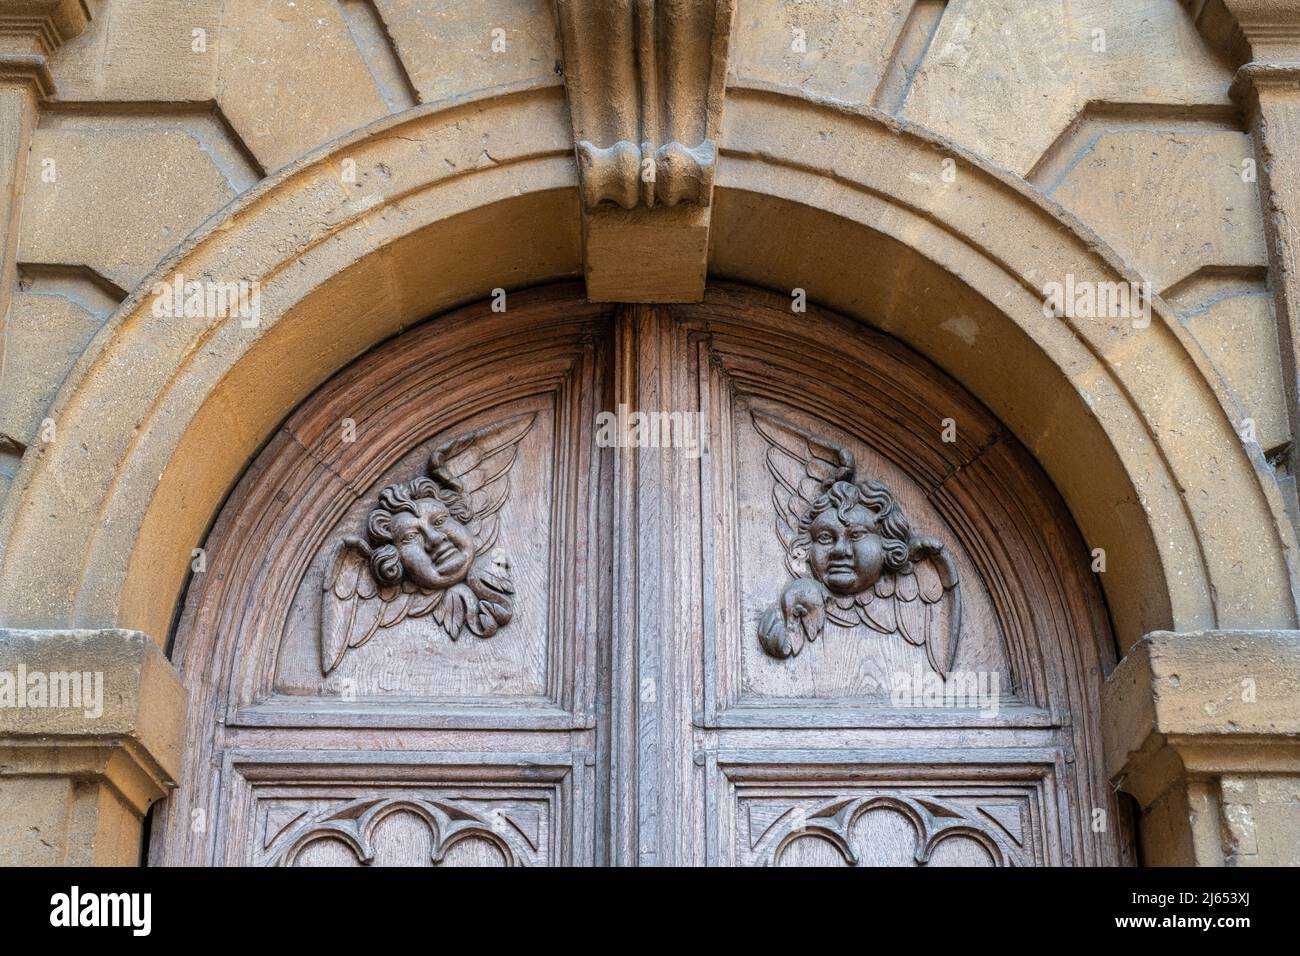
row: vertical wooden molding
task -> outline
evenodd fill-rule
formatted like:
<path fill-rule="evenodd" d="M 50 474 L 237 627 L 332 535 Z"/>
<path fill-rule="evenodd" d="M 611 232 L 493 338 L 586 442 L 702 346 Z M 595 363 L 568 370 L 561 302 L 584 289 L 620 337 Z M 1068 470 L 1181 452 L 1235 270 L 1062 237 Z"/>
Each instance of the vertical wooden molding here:
<path fill-rule="evenodd" d="M 596 301 L 695 302 L 703 297 L 709 217 L 735 0 L 556 0 L 564 69 L 584 211 L 585 268 L 589 297 Z"/>
<path fill-rule="evenodd" d="M 699 572 L 683 556 L 699 552 L 682 544 L 699 524 L 698 479 L 693 463 L 671 448 L 635 447 L 617 449 L 615 519 L 615 635 L 616 683 L 613 689 L 613 805 L 614 864 L 650 866 L 694 865 L 701 862 L 692 842 L 704 833 L 703 808 L 690 798 L 700 790 L 695 762 L 693 645 Z M 686 349 L 683 334 L 669 310 L 651 305 L 632 305 L 619 311 L 615 346 L 619 361 L 615 391 L 617 403 L 638 411 L 689 411 L 689 390 L 681 357 Z"/>

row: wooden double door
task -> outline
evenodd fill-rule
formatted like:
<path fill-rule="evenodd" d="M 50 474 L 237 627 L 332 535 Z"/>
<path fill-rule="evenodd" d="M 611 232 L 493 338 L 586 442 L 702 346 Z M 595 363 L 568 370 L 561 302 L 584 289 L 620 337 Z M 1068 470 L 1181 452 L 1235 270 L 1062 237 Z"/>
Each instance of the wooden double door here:
<path fill-rule="evenodd" d="M 1097 698 L 1114 649 L 1086 549 L 1058 498 L 1025 451 L 975 400 L 921 357 L 858 324 L 751 289 L 714 285 L 703 304 L 653 307 L 588 304 L 574 285 L 510 294 L 503 313 L 478 305 L 428 323 L 357 359 L 296 410 L 252 464 L 215 523 L 190 585 L 171 652 L 191 692 L 183 783 L 153 815 L 152 863 L 268 865 L 966 865 L 1113 864 L 1128 861 L 1127 835 L 1100 764 Z"/>

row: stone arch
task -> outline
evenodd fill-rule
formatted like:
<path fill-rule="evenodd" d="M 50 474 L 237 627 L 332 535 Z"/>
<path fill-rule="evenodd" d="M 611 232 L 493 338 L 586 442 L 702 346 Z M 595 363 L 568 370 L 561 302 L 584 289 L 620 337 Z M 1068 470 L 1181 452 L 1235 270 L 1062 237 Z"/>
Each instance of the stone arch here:
<path fill-rule="evenodd" d="M 0 517 L 0 601 L 6 624 L 17 626 L 131 627 L 165 640 L 195 547 L 244 467 L 288 411 L 352 357 L 430 315 L 490 293 L 581 273 L 582 254 L 577 178 L 563 89 L 547 83 L 437 104 L 380 122 L 304 159 L 242 197 L 191 236 L 123 304 L 70 374 L 53 408 L 57 440 L 28 454 Z M 1291 627 L 1296 619 L 1292 535 L 1265 460 L 1237 438 L 1225 393 L 1201 352 L 1159 301 L 1145 331 L 1116 322 L 1045 319 L 1040 287 L 1065 273 L 1090 282 L 1138 280 L 1099 239 L 1024 184 L 955 146 L 879 113 L 753 88 L 732 90 L 724 123 L 711 238 L 711 272 L 784 290 L 797 286 L 828 307 L 882 327 L 938 362 L 992 408 L 1039 458 L 1072 509 L 1090 544 L 1111 555 L 1103 584 L 1124 646 L 1155 628 Z M 179 273 L 188 279 L 257 280 L 262 288 L 260 325 L 154 316 L 151 288 Z M 357 183 L 342 182 L 339 169 L 348 158 L 356 163 Z M 940 174 L 952 158 L 953 181 Z"/>

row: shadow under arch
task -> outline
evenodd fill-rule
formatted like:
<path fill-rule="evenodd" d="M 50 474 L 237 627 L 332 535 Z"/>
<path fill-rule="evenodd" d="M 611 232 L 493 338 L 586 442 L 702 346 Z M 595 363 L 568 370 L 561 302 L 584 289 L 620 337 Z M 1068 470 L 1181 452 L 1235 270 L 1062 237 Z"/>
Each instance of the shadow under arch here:
<path fill-rule="evenodd" d="M 10 626 L 132 627 L 164 641 L 196 548 L 230 488 L 285 414 L 351 359 L 417 321 L 491 293 L 581 274 L 581 219 L 564 88 L 549 83 L 439 103 L 381 121 L 301 160 L 236 200 L 177 248 L 113 315 L 67 379 L 51 410 L 59 439 L 28 452 L 0 515 L 0 623 Z M 1102 580 L 1124 647 L 1152 628 L 1294 627 L 1293 536 L 1263 457 L 1236 438 L 1225 392 L 1197 346 L 1158 300 L 1150 328 L 1045 319 L 1039 289 L 1067 272 L 1084 282 L 1137 280 L 1100 240 L 1025 185 L 941 140 L 878 113 L 761 90 L 736 89 L 728 97 L 715 199 L 710 272 L 774 288 L 803 287 L 817 302 L 893 333 L 949 371 L 1007 423 L 1055 481 L 1089 541 L 1111 555 Z M 187 280 L 259 281 L 262 315 L 256 329 L 225 319 L 170 319 L 153 314 L 151 288 L 180 274 Z M 344 158 L 356 161 L 357 182 L 343 183 L 338 170 Z M 944 157 L 957 163 L 952 184 L 940 177 Z"/>

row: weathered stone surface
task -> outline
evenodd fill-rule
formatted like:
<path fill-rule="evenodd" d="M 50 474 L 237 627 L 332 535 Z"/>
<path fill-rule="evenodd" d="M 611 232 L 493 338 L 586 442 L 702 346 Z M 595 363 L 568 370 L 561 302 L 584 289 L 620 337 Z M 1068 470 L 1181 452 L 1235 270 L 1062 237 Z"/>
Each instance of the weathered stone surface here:
<path fill-rule="evenodd" d="M 275 170 L 318 146 L 389 113 L 335 0 L 224 0 L 220 38 L 221 49 L 218 100 L 227 118 L 265 169 Z"/>
<path fill-rule="evenodd" d="M 154 267 L 162 256 L 236 194 L 197 139 L 178 129 L 115 129 L 109 124 L 100 129 L 40 129 L 34 135 L 25 193 L 25 207 L 18 256 L 22 262 L 88 266 L 126 290 L 132 290 Z M 43 179 L 46 159 L 53 161 L 54 182 Z"/>
<path fill-rule="evenodd" d="M 172 777 L 179 771 L 179 749 L 184 720 L 184 694 L 173 669 L 154 640 L 140 632 L 123 630 L 65 630 L 51 631 L 0 629 L 0 671 L 15 673 L 20 666 L 28 673 L 80 672 L 97 674 L 103 693 L 99 706 L 0 707 L 0 736 L 52 738 L 125 738 L 142 748 L 167 776 Z"/>
<path fill-rule="evenodd" d="M 1150 734 L 1190 736 L 1203 735 L 1225 738 L 1241 735 L 1300 735 L 1300 631 L 1207 631 L 1181 634 L 1158 632 L 1146 636 L 1111 677 L 1108 703 L 1120 705 L 1125 689 L 1148 686 L 1150 694 L 1123 698 L 1134 706 L 1114 711 L 1119 720 L 1107 721 L 1107 743 L 1113 766 L 1140 749 Z"/>
<path fill-rule="evenodd" d="M 1226 103 L 1231 71 L 1215 58 L 1175 0 L 1100 0 L 1083 5 L 1056 0 L 1028 3 L 1012 0 L 954 0 L 949 6 L 904 104 L 902 115 L 986 156 L 993 163 L 1024 175 L 1090 101 L 1164 104 L 1176 107 L 1191 103 Z M 1105 51 L 1094 51 L 1099 30 L 1104 31 Z"/>
<path fill-rule="evenodd" d="M 1286 406 L 1276 322 L 1271 297 L 1262 291 L 1216 297 L 1184 314 L 1182 320 L 1205 350 L 1233 392 L 1253 426 L 1255 438 L 1264 451 L 1271 452 L 1291 439 Z"/>
<path fill-rule="evenodd" d="M 913 5 L 911 0 L 862 0 L 849 4 L 786 3 L 781 0 L 737 0 L 732 74 L 741 82 L 763 82 L 796 88 L 809 93 L 855 102 L 869 102 L 883 78 L 908 13 Z"/>
<path fill-rule="evenodd" d="M 376 0 L 376 5 L 422 103 L 485 89 L 527 82 L 559 81 L 556 74 L 559 55 L 551 3 L 538 4 L 530 0 L 487 0 L 470 4 L 448 4 L 411 0 Z"/>
<path fill-rule="evenodd" d="M 4 21 L 5 30 L 0 31 L 0 46 L 6 51 L 20 50 L 46 56 L 85 30 L 90 17 L 90 8 L 85 0 L 0 0 L 0 21 Z"/>
<path fill-rule="evenodd" d="M 139 832 L 144 811 L 178 778 L 186 696 L 174 669 L 148 635 L 125 630 L 0 631 L 0 865 L 133 865 L 138 862 Z M 26 696 L 18 706 L 19 690 Z"/>
<path fill-rule="evenodd" d="M 1271 865 L 1300 866 L 1300 775 L 1279 774 L 1270 776 L 1226 775 L 1220 781 L 1223 825 L 1226 861 L 1233 865 Z"/>
<path fill-rule="evenodd" d="M 708 244 L 708 214 L 695 208 L 684 206 L 662 211 L 601 209 L 588 214 L 584 228 L 584 240 L 586 252 L 585 271 L 589 297 L 594 301 L 698 302 L 704 293 Z"/>
<path fill-rule="evenodd" d="M 19 779 L 0 776 L 0 863 L 7 866 L 62 866 L 68 858 L 69 846 L 66 817 L 74 782 L 56 777 L 44 779 Z"/>
<path fill-rule="evenodd" d="M 63 47 L 51 60 L 51 70 L 58 86 L 58 98 L 65 101 L 153 101 L 157 102 L 208 101 L 216 98 L 221 3 L 178 3 L 173 0 L 111 0 L 100 5 L 98 14 L 83 34 Z"/>
<path fill-rule="evenodd" d="M 1274 295 L 1287 406 L 1292 434 L 1300 433 L 1300 244 L 1296 238 L 1296 223 L 1300 221 L 1300 170 L 1291 158 L 1300 153 L 1300 4 L 1296 4 L 1289 26 L 1275 33 L 1273 41 L 1285 40 L 1282 62 L 1254 62 L 1242 67 L 1233 88 L 1246 109 L 1259 159 L 1259 187 L 1263 202 L 1265 234 L 1269 251 L 1269 287 Z M 1293 484 L 1300 469 L 1300 444 L 1292 443 L 1287 461 L 1288 502 L 1300 523 L 1300 507 Z M 1260 39 L 1255 25 L 1251 25 L 1252 45 L 1274 48 L 1275 44 Z M 1235 6 L 1250 7 L 1261 12 L 1270 5 L 1243 0 Z M 1282 12 L 1281 7 L 1268 7 L 1270 16 Z"/>
<path fill-rule="evenodd" d="M 1300 7 L 1295 0 L 1182 0 L 1190 15 L 1195 16 L 1197 26 L 1212 44 L 1233 62 L 1295 60 L 1300 40 Z"/>
<path fill-rule="evenodd" d="M 0 368 L 4 365 L 6 348 L 4 330 L 5 317 L 9 310 L 16 279 L 16 255 L 18 244 L 18 231 L 23 203 L 20 192 L 25 176 L 25 165 L 28 157 L 31 137 L 35 122 L 35 93 L 21 85 L 11 85 L 0 89 L 0 231 L 0 313 Z M 0 471 L 9 463 L 4 460 L 5 451 L 0 448 Z"/>
<path fill-rule="evenodd" d="M 64 377 L 100 325 L 100 317 L 63 296 L 20 294 L 13 299 L 6 327 L 6 358 L 0 378 L 0 434 L 28 446 L 36 440 L 42 419 Z"/>
<path fill-rule="evenodd" d="M 1208 265 L 1245 267 L 1266 265 L 1267 257 L 1256 184 L 1243 176 L 1243 161 L 1253 158 L 1253 149 L 1246 135 L 1229 131 L 1126 131 L 1104 132 L 1085 149 L 1051 195 L 1100 234 L 1153 285 L 1157 293 Z"/>
<path fill-rule="evenodd" d="M 1133 794 L 1145 811 L 1143 840 L 1150 863 L 1176 865 L 1300 865 L 1300 847 L 1291 836 L 1300 829 L 1300 803 L 1293 799 L 1300 773 L 1300 631 L 1208 631 L 1188 634 L 1154 633 L 1139 643 L 1109 677 L 1103 693 L 1102 728 L 1108 773 L 1118 786 Z"/>

